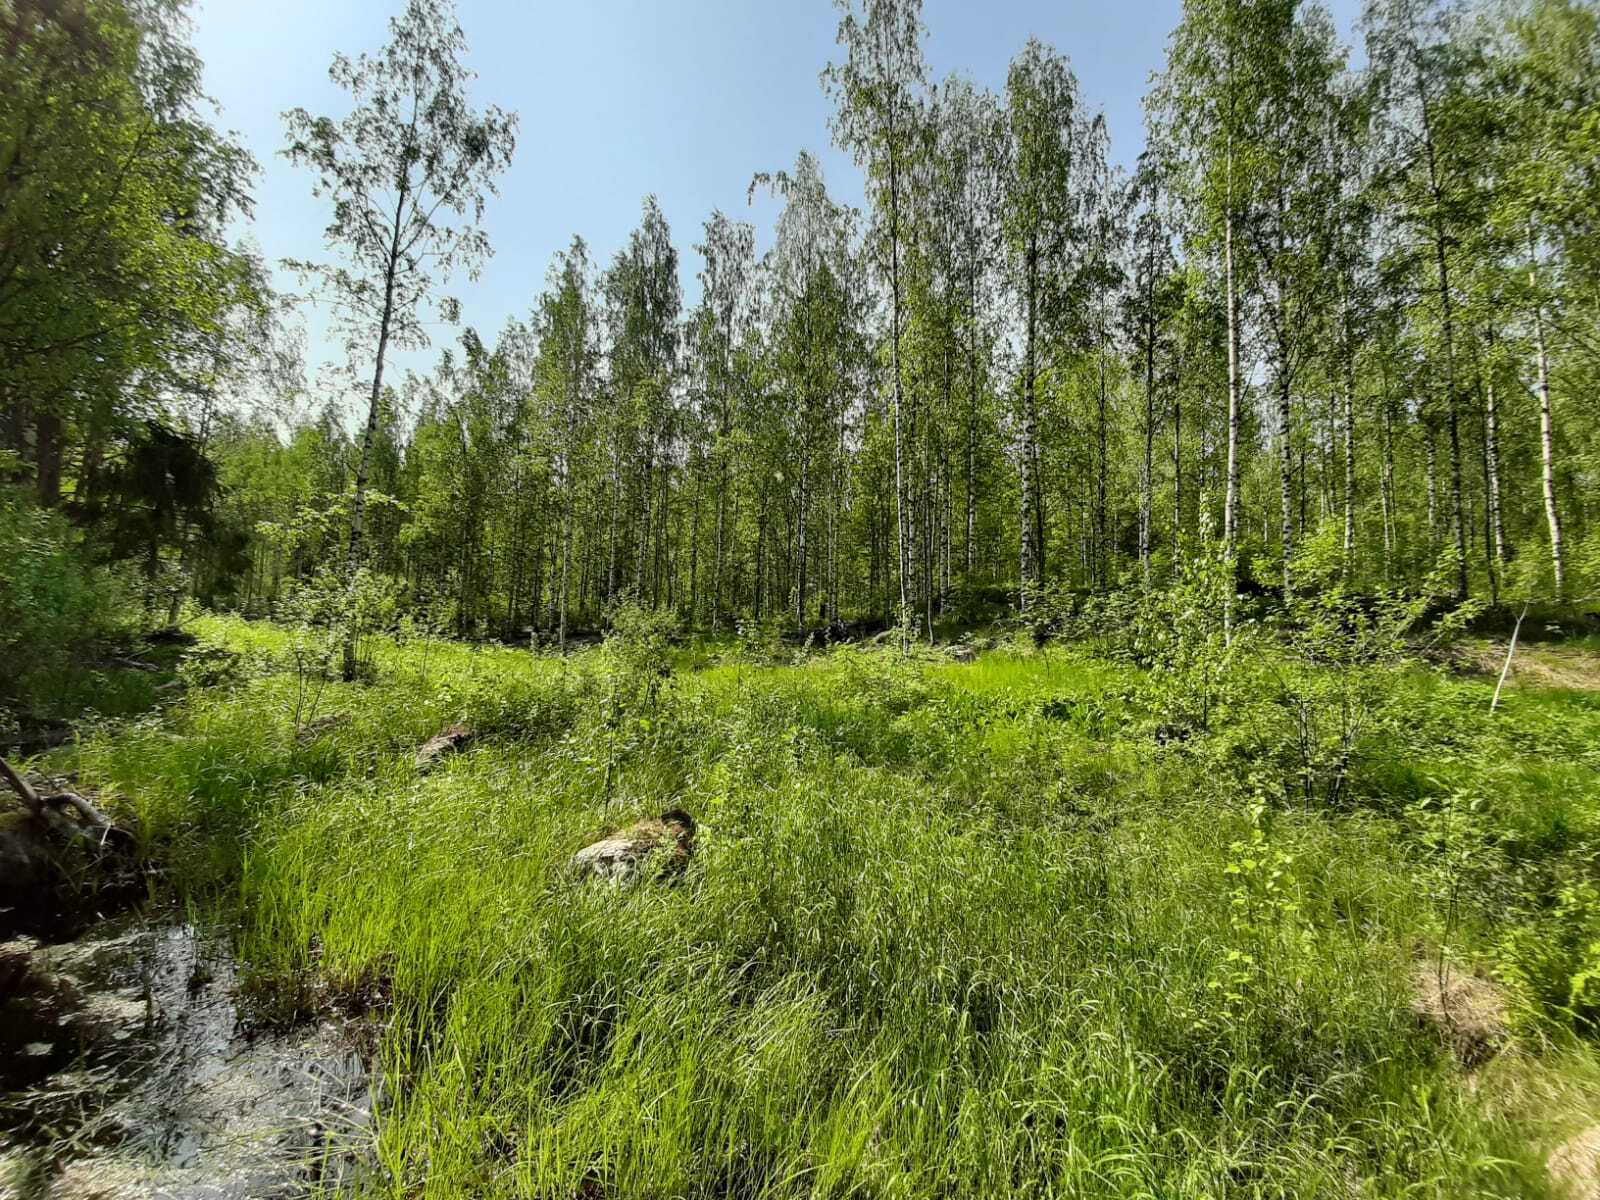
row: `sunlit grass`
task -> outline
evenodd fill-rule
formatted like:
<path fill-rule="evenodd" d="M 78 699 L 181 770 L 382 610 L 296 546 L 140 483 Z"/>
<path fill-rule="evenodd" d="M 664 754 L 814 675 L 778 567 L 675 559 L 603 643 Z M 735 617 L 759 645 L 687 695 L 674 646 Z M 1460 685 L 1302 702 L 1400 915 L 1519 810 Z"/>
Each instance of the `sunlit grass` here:
<path fill-rule="evenodd" d="M 249 677 L 85 748 L 83 770 L 119 800 L 190 892 L 238 913 L 253 995 L 267 1013 L 290 1020 L 324 995 L 383 998 L 370 1013 L 384 1085 L 372 1192 L 400 1196 L 1538 1196 L 1546 1193 L 1540 1145 L 1520 1131 L 1517 1112 L 1461 1088 L 1449 1052 L 1411 1016 L 1409 982 L 1417 956 L 1440 935 L 1440 907 L 1422 872 L 1412 814 L 1463 784 L 1461 723 L 1483 707 L 1485 684 L 1409 678 L 1433 759 L 1381 761 L 1349 809 L 1252 815 L 1250 787 L 1218 759 L 1156 746 L 1135 671 L 1063 649 L 993 653 L 968 666 L 853 649 L 776 665 L 740 660 L 731 645 L 692 651 L 652 708 L 615 708 L 615 667 L 591 650 L 564 662 L 515 650 L 466 647 L 379 647 L 374 685 L 323 684 L 314 708 L 351 719 L 308 745 L 294 736 L 299 679 L 279 671 Z M 1489 786 L 1530 860 L 1590 836 L 1596 810 L 1594 774 L 1527 749 L 1591 735 L 1593 716 L 1529 691 L 1493 731 L 1506 761 Z M 678 805 L 701 822 L 698 852 L 681 883 L 623 889 L 579 883 L 565 868 L 572 852 L 610 827 Z M 425 776 L 410 764 L 414 746 L 447 723 L 467 719 L 484 738 Z M 259 659 L 286 648 L 282 630 L 211 618 L 201 632 Z"/>

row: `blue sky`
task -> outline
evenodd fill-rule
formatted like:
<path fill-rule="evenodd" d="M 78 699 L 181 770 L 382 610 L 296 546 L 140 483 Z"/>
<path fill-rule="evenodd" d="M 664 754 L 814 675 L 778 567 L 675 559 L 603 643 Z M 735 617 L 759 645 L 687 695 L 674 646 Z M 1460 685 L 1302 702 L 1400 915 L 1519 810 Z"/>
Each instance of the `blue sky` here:
<path fill-rule="evenodd" d="M 819 72 L 836 53 L 837 12 L 828 0 L 458 0 L 477 79 L 474 98 L 520 112 L 516 157 L 486 215 L 495 254 L 476 283 L 454 280 L 447 290 L 463 301 L 463 320 L 490 337 L 510 317 L 529 313 L 553 254 L 581 232 L 599 263 L 607 262 L 637 222 L 643 195 L 655 192 L 672 229 L 687 299 L 697 295 L 695 243 L 712 208 L 755 222 L 764 247 L 776 207 L 769 199 L 747 208 L 746 191 L 753 172 L 788 167 L 802 147 L 819 154 L 834 195 L 861 204 L 861 175 L 847 157 L 831 147 Z M 296 105 L 338 116 L 347 106 L 325 74 L 333 53 L 376 49 L 387 37 L 387 20 L 403 0 L 195 0 L 194 42 L 206 65 L 206 89 L 221 107 L 220 125 L 237 132 L 262 164 L 251 236 L 267 259 L 322 256 L 327 210 L 310 196 L 310 175 L 281 159 L 282 111 Z M 998 90 L 1010 59 L 1032 34 L 1068 55 L 1088 103 L 1105 111 L 1116 161 L 1131 165 L 1142 145 L 1141 98 L 1179 16 L 1181 0 L 926 0 L 927 56 L 935 78 L 957 69 Z M 313 311 L 308 317 L 309 364 L 344 358 Z M 399 368 L 425 368 L 456 331 L 438 326 L 433 351 L 399 357 Z M 1340 32 L 1350 37 L 1359 0 L 1332 0 Z M 280 286 L 293 289 L 293 277 L 280 273 Z"/>

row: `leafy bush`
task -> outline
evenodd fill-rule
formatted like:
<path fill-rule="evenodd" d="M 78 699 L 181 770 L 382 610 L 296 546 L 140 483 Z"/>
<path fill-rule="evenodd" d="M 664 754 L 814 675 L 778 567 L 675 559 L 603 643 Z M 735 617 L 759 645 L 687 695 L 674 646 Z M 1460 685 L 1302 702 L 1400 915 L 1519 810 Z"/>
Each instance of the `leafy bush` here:
<path fill-rule="evenodd" d="M 958 626 L 966 627 L 998 623 L 1007 619 L 1013 610 L 1015 590 L 1007 585 L 967 581 L 955 583 L 945 597 L 944 618 Z"/>
<path fill-rule="evenodd" d="M 275 610 L 275 618 L 294 631 L 287 650 L 287 661 L 299 679 L 301 694 L 296 711 L 306 710 L 296 720 L 308 720 L 314 715 L 322 684 L 331 677 L 335 661 L 348 643 L 354 645 L 355 678 L 371 681 L 376 676 L 376 654 L 380 637 L 395 626 L 399 585 L 391 578 L 363 568 L 350 581 L 327 569 L 309 579 L 290 584 Z"/>
<path fill-rule="evenodd" d="M 1600 1029 L 1600 890 L 1591 879 L 1571 880 L 1558 890 L 1547 908 L 1509 929 L 1497 948 L 1497 973 L 1519 993 L 1536 1022 L 1563 1017 L 1588 1030 Z"/>
<path fill-rule="evenodd" d="M 0 699 L 19 706 L 47 705 L 62 685 L 61 676 L 77 653 L 99 641 L 128 638 L 138 626 L 143 613 L 128 580 L 121 571 L 95 563 L 75 530 L 61 515 L 36 508 L 14 491 L 0 491 L 0 665 Z"/>
<path fill-rule="evenodd" d="M 1232 619 L 1234 564 L 1218 545 L 1193 546 L 1178 562 L 1174 578 L 1166 588 L 1137 592 L 1132 604 L 1103 611 L 1104 637 L 1112 653 L 1150 671 L 1145 687 L 1149 704 L 1169 734 L 1208 733 L 1244 693 L 1246 669 L 1256 646 L 1253 628 Z"/>
<path fill-rule="evenodd" d="M 1307 804 L 1339 805 L 1347 799 L 1347 784 L 1358 757 L 1383 733 L 1396 731 L 1401 715 L 1396 671 L 1414 658 L 1412 643 L 1429 615 L 1433 595 L 1443 592 L 1455 564 L 1446 554 L 1422 591 L 1414 595 L 1398 592 L 1363 595 L 1352 589 L 1337 532 L 1331 525 L 1306 542 L 1293 561 L 1296 588 L 1272 623 L 1281 652 L 1259 659 L 1265 670 L 1270 717 L 1262 727 L 1262 756 L 1284 768 L 1287 788 Z M 1439 616 L 1430 633 L 1435 642 L 1458 634 L 1477 609 L 1466 602 Z"/>

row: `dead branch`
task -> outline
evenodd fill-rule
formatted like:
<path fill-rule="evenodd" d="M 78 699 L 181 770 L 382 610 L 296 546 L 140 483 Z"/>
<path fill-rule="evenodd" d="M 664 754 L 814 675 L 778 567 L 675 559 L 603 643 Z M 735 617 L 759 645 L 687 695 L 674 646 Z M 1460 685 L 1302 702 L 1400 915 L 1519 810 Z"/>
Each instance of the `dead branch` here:
<path fill-rule="evenodd" d="M 33 817 L 48 825 L 52 830 L 65 837 L 86 837 L 103 847 L 109 845 L 127 847 L 133 844 L 132 835 L 115 825 L 89 801 L 75 792 L 61 792 L 42 797 L 4 758 L 0 756 L 0 774 L 21 799 Z M 82 823 L 71 821 L 63 813 L 68 809 L 76 812 Z"/>
<path fill-rule="evenodd" d="M 23 801 L 34 817 L 42 817 L 45 811 L 44 803 L 28 782 L 19 775 L 4 759 L 0 756 L 0 774 Z"/>
<path fill-rule="evenodd" d="M 1515 624 L 1505 660 L 1492 698 L 1489 712 L 1492 717 L 1498 705 L 1503 687 L 1510 669 L 1516 648 L 1521 625 L 1527 613 L 1529 605 L 1525 602 Z"/>

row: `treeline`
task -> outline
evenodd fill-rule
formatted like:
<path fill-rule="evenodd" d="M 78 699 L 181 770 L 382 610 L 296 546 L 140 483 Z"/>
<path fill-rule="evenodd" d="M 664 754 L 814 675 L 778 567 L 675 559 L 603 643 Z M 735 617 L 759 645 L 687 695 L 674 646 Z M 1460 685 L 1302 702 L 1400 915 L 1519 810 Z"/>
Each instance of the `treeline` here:
<path fill-rule="evenodd" d="M 460 32 L 441 0 L 411 0 L 382 55 L 334 65 L 355 106 L 343 123 L 292 114 L 290 151 L 334 201 L 338 269 L 307 268 L 341 299 L 370 401 L 363 429 L 351 432 L 333 395 L 313 420 L 246 411 L 221 401 L 274 359 L 258 283 L 217 232 L 243 194 L 228 173 L 201 167 L 185 204 L 153 197 L 165 235 L 197 246 L 162 278 L 196 293 L 105 302 L 155 306 L 168 340 L 105 357 L 89 320 L 57 330 L 28 270 L 60 290 L 62 305 L 101 303 L 75 276 L 54 277 L 45 235 L 24 230 L 6 238 L 42 261 L 0 277 L 12 470 L 45 506 L 93 508 L 108 476 L 162 429 L 215 469 L 188 507 L 167 498 L 148 559 L 211 602 L 264 612 L 319 575 L 348 583 L 361 569 L 402 603 L 461 633 L 564 635 L 596 626 L 623 594 L 713 630 L 754 618 L 804 628 L 855 618 L 933 627 L 1036 606 L 1057 592 L 1162 583 L 1195 547 L 1231 554 L 1241 580 L 1292 594 L 1299 551 L 1334 553 L 1358 588 L 1418 587 L 1443 564 L 1460 596 L 1573 603 L 1600 585 L 1595 403 L 1600 333 L 1600 10 L 1577 0 L 1447 5 L 1427 0 L 1372 0 L 1362 17 L 1359 69 L 1322 7 L 1293 0 L 1189 0 L 1147 98 L 1147 146 L 1131 174 L 1113 165 L 1106 126 L 1057 50 L 1029 41 L 995 95 L 962 76 L 930 79 L 916 0 L 843 3 L 839 53 L 822 78 L 836 108 L 831 135 L 865 168 L 866 212 L 832 199 L 813 156 L 751 180 L 783 201 L 771 251 L 759 256 L 752 226 L 715 211 L 683 258 L 654 199 L 611 262 L 596 262 L 580 236 L 556 257 L 529 314 L 488 341 L 468 329 L 427 375 L 384 381 L 387 346 L 423 340 L 417 315 L 433 293 L 425 255 L 394 252 L 434 238 L 435 264 L 471 266 L 488 247 L 476 223 L 511 148 L 514 119 L 465 107 Z M 134 51 L 93 62 L 126 78 L 151 127 L 190 130 L 185 152 L 236 164 L 238 152 L 192 117 L 192 77 L 161 109 Z M 68 8 L 116 29 L 168 29 L 124 4 L 63 2 L 12 28 L 13 44 L 38 42 Z M 429 64 L 438 125 L 362 119 L 401 111 L 409 61 Z M 69 33 L 21 59 L 41 75 L 79 69 Z M 699 299 L 686 305 L 680 280 L 693 268 Z M 96 179 L 71 194 L 96 196 L 120 185 Z"/>

